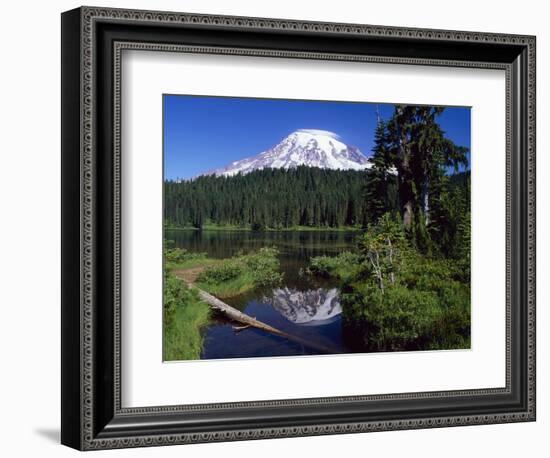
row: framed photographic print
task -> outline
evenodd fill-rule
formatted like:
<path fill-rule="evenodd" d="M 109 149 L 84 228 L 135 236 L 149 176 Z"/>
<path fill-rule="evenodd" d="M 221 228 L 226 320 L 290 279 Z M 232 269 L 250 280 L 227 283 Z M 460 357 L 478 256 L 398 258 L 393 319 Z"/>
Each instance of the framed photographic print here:
<path fill-rule="evenodd" d="M 527 421 L 535 420 L 535 37 L 526 36 L 82 7 L 62 14 L 62 443 L 82 450 Z"/>

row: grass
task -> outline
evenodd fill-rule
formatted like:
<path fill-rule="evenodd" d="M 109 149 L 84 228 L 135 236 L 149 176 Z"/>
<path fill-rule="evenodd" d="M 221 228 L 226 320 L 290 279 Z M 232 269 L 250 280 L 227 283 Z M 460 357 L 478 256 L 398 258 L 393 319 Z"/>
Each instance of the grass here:
<path fill-rule="evenodd" d="M 200 300 L 197 291 L 190 288 L 168 271 L 165 275 L 164 291 L 163 340 L 163 360 L 167 361 L 180 360 L 191 360 L 200 359 L 203 346 L 203 338 L 201 331 L 210 321 L 211 310 L 208 304 Z"/>
<path fill-rule="evenodd" d="M 196 267 L 204 267 L 204 271 L 199 275 L 195 284 L 200 288 L 220 298 L 225 298 L 238 295 L 257 287 L 280 282 L 282 277 L 279 271 L 278 251 L 273 248 L 263 248 L 256 252 L 248 254 L 243 254 L 227 259 L 210 259 L 203 253 L 192 253 L 180 248 L 164 247 L 165 266 L 163 322 L 163 359 L 167 361 L 200 359 L 203 347 L 203 337 L 202 330 L 210 323 L 211 311 L 210 306 L 200 299 L 197 290 L 188 286 L 171 271 L 175 269 L 188 269 Z"/>
<path fill-rule="evenodd" d="M 202 289 L 220 298 L 226 298 L 238 295 L 260 286 L 272 285 L 280 282 L 282 278 L 282 274 L 277 271 L 279 270 L 278 251 L 273 248 L 262 248 L 257 252 L 238 256 L 220 261 L 210 265 L 198 276 L 196 284 Z"/>
<path fill-rule="evenodd" d="M 206 253 L 194 253 L 181 248 L 173 248 L 165 247 L 164 252 L 165 270 L 170 271 L 176 269 L 186 269 L 196 267 L 212 265 L 220 261 L 207 257 Z"/>
<path fill-rule="evenodd" d="M 254 280 L 250 274 L 241 274 L 233 279 L 222 282 L 215 282 L 210 280 L 198 281 L 197 286 L 213 295 L 218 297 L 221 299 L 233 297 L 244 293 L 254 288 L 255 286 Z"/>
<path fill-rule="evenodd" d="M 278 251 L 273 248 L 262 248 L 257 252 L 239 255 L 228 259 L 209 259 L 205 253 L 193 253 L 181 248 L 171 248 L 164 247 L 165 271 L 182 270 L 196 268 L 204 268 L 203 272 L 198 276 L 196 284 L 200 288 L 221 298 L 236 296 L 259 286 L 280 283 L 282 276 L 279 271 Z"/>
<path fill-rule="evenodd" d="M 169 271 L 173 270 L 188 269 L 198 267 L 206 267 L 213 266 L 223 261 L 219 259 L 208 258 L 206 256 L 202 258 L 195 258 L 182 261 L 178 262 L 173 262 L 165 261 L 165 269 Z"/>

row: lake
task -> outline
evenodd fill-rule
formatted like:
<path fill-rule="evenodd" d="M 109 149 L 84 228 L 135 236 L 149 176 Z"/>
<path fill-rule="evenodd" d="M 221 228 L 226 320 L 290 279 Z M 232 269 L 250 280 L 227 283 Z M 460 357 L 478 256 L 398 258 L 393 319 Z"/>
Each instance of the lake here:
<path fill-rule="evenodd" d="M 354 248 L 357 232 L 331 231 L 292 231 L 272 232 L 167 230 L 164 237 L 174 241 L 176 246 L 192 252 L 203 252 L 214 258 L 229 258 L 241 252 L 247 253 L 266 246 L 277 247 L 282 271 L 284 275 L 282 283 L 276 288 L 259 288 L 242 295 L 223 300 L 228 304 L 261 321 L 313 345 L 327 347 L 335 354 L 353 352 L 345 343 L 345 336 L 342 330 L 338 283 L 333 280 L 316 278 L 299 273 L 309 265 L 310 257 L 325 255 L 333 256 Z M 204 348 L 200 359 L 217 359 L 251 357 L 308 355 L 328 353 L 251 327 L 236 332 L 233 324 L 220 317 L 214 319 L 204 332 Z"/>

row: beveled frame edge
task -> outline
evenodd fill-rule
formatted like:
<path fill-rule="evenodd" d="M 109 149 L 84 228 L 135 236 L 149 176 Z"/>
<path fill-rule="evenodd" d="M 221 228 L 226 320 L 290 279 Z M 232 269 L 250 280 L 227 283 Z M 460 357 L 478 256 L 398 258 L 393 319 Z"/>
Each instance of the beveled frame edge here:
<path fill-rule="evenodd" d="M 65 25 L 67 38 L 62 46 L 67 47 L 71 37 L 79 36 L 79 49 L 64 50 L 68 58 L 78 56 L 80 62 L 78 95 L 80 102 L 77 110 L 69 110 L 63 103 L 64 113 L 63 155 L 64 199 L 68 190 L 79 190 L 79 232 L 78 236 L 79 292 L 78 337 L 79 377 L 64 375 L 64 384 L 71 394 L 64 396 L 65 402 L 62 442 L 79 449 L 112 448 L 199 442 L 387 430 L 534 420 L 535 416 L 535 194 L 535 37 L 524 36 L 389 27 L 251 18 L 125 10 L 84 7 L 65 14 L 72 14 L 72 24 Z M 213 28 L 220 27 L 241 29 L 294 30 L 310 33 L 321 32 L 367 36 L 413 37 L 420 40 L 446 40 L 452 42 L 485 42 L 506 45 L 522 46 L 527 60 L 526 73 L 519 79 L 519 84 L 527 84 L 527 100 L 521 100 L 527 106 L 515 107 L 523 112 L 514 114 L 525 118 L 527 153 L 524 173 L 526 186 L 525 213 L 527 244 L 527 280 L 525 285 L 527 301 L 526 326 L 528 348 L 526 366 L 528 403 L 526 411 L 488 415 L 441 417 L 437 418 L 425 417 L 408 420 L 400 420 L 329 424 L 293 427 L 276 427 L 233 430 L 210 433 L 163 434 L 129 437 L 98 438 L 94 432 L 93 411 L 95 403 L 93 382 L 94 310 L 93 294 L 94 288 L 94 216 L 97 194 L 95 187 L 93 154 L 94 116 L 93 46 L 95 21 L 109 20 L 136 23 L 204 24 Z M 73 226 L 75 201 L 68 199 L 63 202 L 65 235 Z M 78 161 L 79 186 L 75 187 L 75 161 L 67 159 L 69 147 L 74 147 L 78 143 L 81 154 Z M 70 241 L 64 243 L 63 267 L 68 267 L 68 258 L 75 262 L 74 253 L 70 257 L 67 250 L 75 248 L 75 234 L 71 234 Z M 144 413 L 151 415 L 181 409 L 181 405 L 161 408 L 139 409 Z M 66 341 L 63 345 L 65 365 L 76 359 L 75 349 L 67 350 Z M 74 299 L 74 290 L 69 295 L 65 286 L 63 293 L 69 297 L 64 299 L 64 317 L 68 316 L 69 299 Z M 78 139 L 74 139 L 74 122 L 68 119 L 78 113 Z M 64 271 L 64 285 L 76 278 L 74 272 Z M 78 399 L 79 408 L 70 415 L 68 403 Z M 74 328 L 64 340 L 76 344 Z M 121 416 L 135 412 L 122 409 L 117 401 L 116 409 Z M 65 89 L 66 97 L 74 99 L 76 88 Z M 63 331 L 67 333 L 67 325 L 75 321 L 74 315 L 69 321 L 63 319 Z M 119 284 L 115 281 L 114 297 L 120 296 Z M 68 425 L 78 417 L 78 427 Z M 511 265 L 507 263 L 507 278 L 511 273 Z M 403 395 L 388 395 L 383 398 L 390 399 Z M 310 404 L 316 400 L 297 400 Z M 76 76 L 66 73 L 66 80 Z M 115 162 L 113 170 L 120 172 Z M 427 396 L 427 392 L 414 395 Z M 115 241 L 115 251 L 120 249 Z M 69 64 L 62 60 L 64 68 Z M 74 385 L 78 377 L 78 389 Z"/>
<path fill-rule="evenodd" d="M 408 59 L 320 53 L 264 50 L 245 48 L 236 48 L 175 45 L 140 42 L 116 41 L 114 45 L 114 117 L 113 128 L 114 134 L 113 149 L 114 153 L 115 209 L 115 257 L 116 261 L 115 276 L 115 355 L 114 388 L 116 413 L 124 415 L 134 414 L 175 413 L 190 412 L 198 410 L 213 410 L 250 407 L 294 406 L 343 402 L 401 399 L 412 399 L 436 397 L 469 396 L 483 394 L 511 394 L 510 339 L 510 286 L 508 281 L 506 287 L 506 387 L 498 388 L 398 393 L 373 395 L 339 396 L 314 398 L 283 399 L 242 402 L 233 402 L 127 408 L 121 407 L 121 337 L 120 333 L 121 315 L 121 307 L 119 290 L 120 280 L 120 248 L 119 243 L 121 232 L 120 221 L 118 217 L 121 206 L 121 133 L 121 101 L 122 51 L 148 51 L 260 57 L 305 59 L 335 61 L 443 66 L 501 70 L 506 72 L 506 106 L 511 105 L 510 65 L 473 62 L 469 61 L 458 63 L 450 61 L 427 59 Z M 506 250 L 507 268 L 510 264 L 510 209 L 507 202 L 506 216 Z M 506 168 L 509 172 L 511 164 L 511 147 L 508 138 L 506 144 Z M 508 115 L 506 132 L 508 133 L 510 120 Z M 506 179 L 508 185 L 510 179 L 509 175 Z"/>

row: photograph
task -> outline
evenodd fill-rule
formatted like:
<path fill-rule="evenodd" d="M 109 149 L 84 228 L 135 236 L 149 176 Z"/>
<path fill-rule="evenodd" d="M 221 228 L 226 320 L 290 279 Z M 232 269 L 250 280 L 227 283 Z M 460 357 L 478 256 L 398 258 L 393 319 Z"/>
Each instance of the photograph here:
<path fill-rule="evenodd" d="M 332 101 L 271 99 L 163 94 L 164 197 L 163 286 L 163 361 L 437 350 L 462 350 L 470 348 L 471 309 L 470 292 L 470 223 L 471 107 L 463 107 Z"/>
<path fill-rule="evenodd" d="M 494 9 L 478 2 L 452 13 L 398 0 L 399 5 L 371 4 L 367 9 L 336 4 L 327 11 L 298 2 L 237 5 L 216 1 L 214 6 L 189 5 L 186 12 L 160 2 L 158 11 L 143 5 L 69 6 L 48 15 L 41 3 L 33 24 L 57 56 L 33 52 L 23 45 L 12 46 L 18 56 L 16 78 L 36 70 L 36 56 L 58 63 L 43 89 L 30 93 L 14 82 L 5 96 L 14 100 L 13 144 L 4 150 L 20 152 L 23 138 L 41 145 L 6 157 L 24 159 L 6 169 L 14 179 L 8 199 L 19 212 L 6 227 L 25 237 L 3 237 L 13 249 L 14 295 L 7 309 L 25 312 L 9 326 L 8 341 L 22 343 L 20 322 L 34 326 L 28 335 L 60 331 L 23 351 L 9 352 L 20 372 L 22 356 L 43 352 L 22 376 L 33 380 L 43 367 L 61 369 L 38 393 L 48 405 L 32 399 L 36 441 L 27 441 L 29 427 L 12 436 L 13 447 L 41 450 L 53 439 L 67 447 L 61 451 L 148 448 L 174 453 L 161 446 L 208 444 L 203 447 L 231 452 L 231 441 L 251 441 L 235 450 L 254 456 L 282 445 L 276 456 L 295 455 L 321 443 L 327 457 L 342 452 L 342 441 L 383 454 L 397 443 L 402 454 L 448 449 L 462 457 L 492 436 L 501 455 L 537 454 L 546 423 L 540 422 L 537 383 L 546 371 L 536 360 L 546 335 L 537 335 L 537 273 L 548 257 L 538 256 L 536 204 L 544 201 L 535 176 L 539 158 L 536 154 L 538 108 L 548 106 L 537 90 L 541 43 L 549 37 L 548 27 L 530 3 L 495 16 Z M 58 282 L 52 277 L 56 266 L 33 278 L 38 287 L 29 288 L 29 275 L 20 275 L 29 259 L 58 260 Z M 50 224 L 55 243 L 35 243 L 37 218 Z M 35 291 L 38 319 L 28 320 L 29 307 L 17 303 Z M 10 387 L 14 419 L 26 415 L 25 405 Z M 53 314 L 43 300 L 50 287 L 62 311 Z M 28 107 L 37 108 L 39 120 L 29 137 Z M 57 209 L 40 204 L 50 184 Z M 51 158 L 47 140 L 61 149 L 61 161 Z M 25 206 L 14 199 L 21 189 L 30 196 Z M 37 250 L 54 248 L 50 256 L 34 256 Z M 50 346 L 56 360 L 44 358 Z"/>

